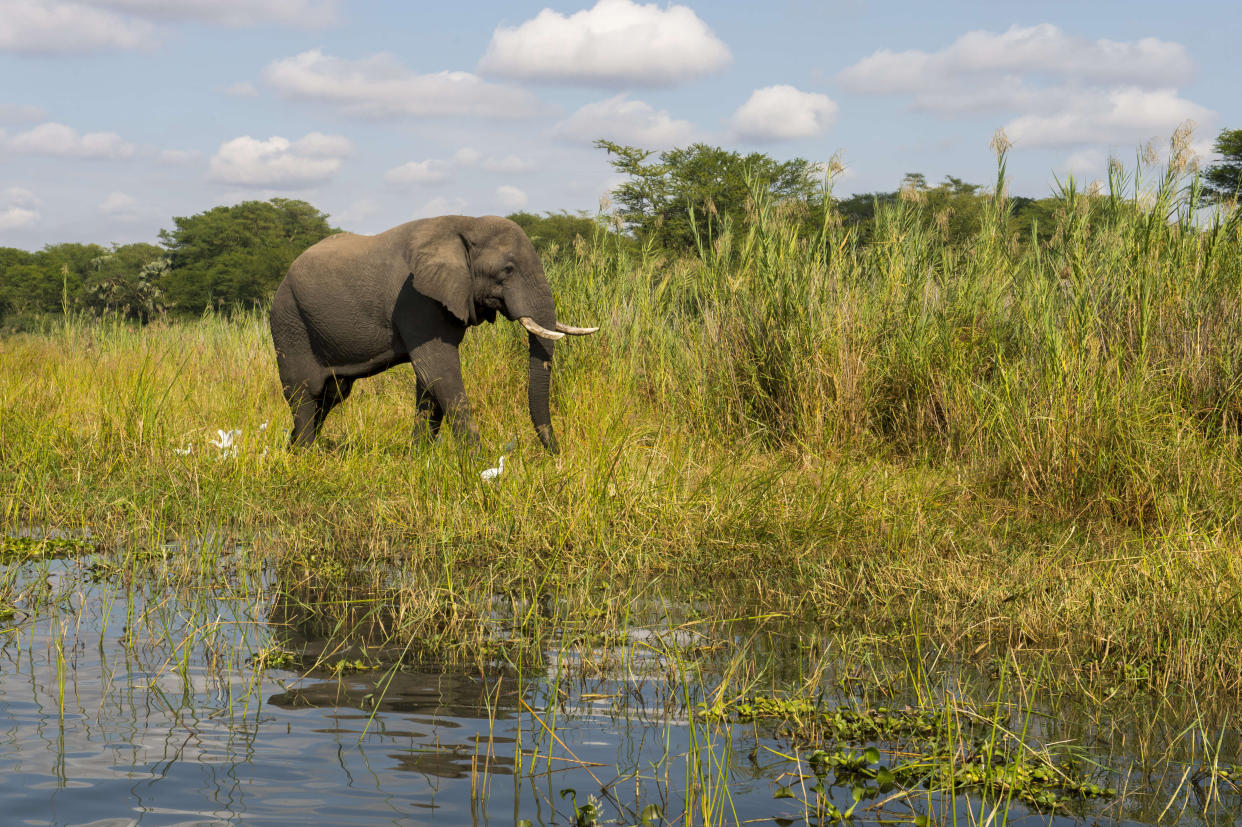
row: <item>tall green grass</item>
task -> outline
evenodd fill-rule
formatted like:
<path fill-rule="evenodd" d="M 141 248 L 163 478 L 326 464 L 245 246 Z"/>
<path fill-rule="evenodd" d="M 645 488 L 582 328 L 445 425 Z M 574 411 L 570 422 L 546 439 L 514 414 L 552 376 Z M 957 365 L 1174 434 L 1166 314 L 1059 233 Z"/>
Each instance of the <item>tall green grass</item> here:
<path fill-rule="evenodd" d="M 832 212 L 813 234 L 756 191 L 746 226 L 715 226 L 696 257 L 674 261 L 653 251 L 586 245 L 547 264 L 562 318 L 604 330 L 557 349 L 553 407 L 565 453 L 554 459 L 541 452 L 525 414 L 524 335 L 505 324 L 472 330 L 463 349 L 467 386 L 485 439 L 475 454 L 449 436 L 430 446 L 414 440 L 415 384 L 411 371 L 396 369 L 363 383 L 329 418 L 321 445 L 298 453 L 284 448 L 288 421 L 264 318 L 252 315 L 133 326 L 71 318 L 38 334 L 10 335 L 0 346 L 0 517 L 7 529 L 88 530 L 107 545 L 146 544 L 194 535 L 243 545 L 282 579 L 308 586 L 339 579 L 392 591 L 404 621 L 438 629 L 436 641 L 477 642 L 478 596 L 499 593 L 533 600 L 549 591 L 599 604 L 601 593 L 705 585 L 772 610 L 843 628 L 901 631 L 916 611 L 923 631 L 982 657 L 1000 647 L 1066 654 L 1083 681 L 1122 670 L 1164 688 L 1186 680 L 1237 693 L 1242 583 L 1242 227 L 1237 210 L 1199 211 L 1196 186 L 1176 150 L 1165 168 L 1114 169 L 1103 190 L 1064 181 L 1053 241 L 1042 245 L 1012 232 L 1001 149 L 995 190 L 977 233 L 965 246 L 947 243 L 946 221 L 912 196 L 880 209 L 869 242 Z M 242 429 L 233 457 L 207 445 L 218 429 Z M 517 442 L 498 481 L 479 480 L 510 439 Z"/>

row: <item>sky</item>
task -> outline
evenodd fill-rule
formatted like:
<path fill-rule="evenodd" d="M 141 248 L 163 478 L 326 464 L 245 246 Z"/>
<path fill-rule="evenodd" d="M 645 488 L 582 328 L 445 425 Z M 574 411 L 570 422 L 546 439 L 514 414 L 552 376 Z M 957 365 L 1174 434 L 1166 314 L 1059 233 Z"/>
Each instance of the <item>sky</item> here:
<path fill-rule="evenodd" d="M 593 141 L 600 138 L 657 151 L 701 141 L 735 150 L 844 165 L 832 184 L 838 194 L 894 190 L 908 171 L 989 185 L 996 176 L 990 140 L 1001 127 L 1013 144 L 1008 163 L 1011 193 L 1042 197 L 1070 173 L 1083 182 L 1104 177 L 1110 156 L 1132 166 L 1140 147 L 1154 139 L 1163 147 L 1180 123 L 1195 123 L 1193 147 L 1210 163 L 1212 142 L 1222 128 L 1242 128 L 1236 34 L 1242 27 L 1242 3 L 1214 2 L 946 0 L 830 1 L 478 0 L 436 3 L 356 0 L 0 0 L 0 245 L 32 249 L 59 242 L 155 242 L 173 218 L 251 199 L 294 198 L 311 202 L 344 230 L 371 233 L 429 215 L 601 210 L 601 197 L 621 181 Z"/>

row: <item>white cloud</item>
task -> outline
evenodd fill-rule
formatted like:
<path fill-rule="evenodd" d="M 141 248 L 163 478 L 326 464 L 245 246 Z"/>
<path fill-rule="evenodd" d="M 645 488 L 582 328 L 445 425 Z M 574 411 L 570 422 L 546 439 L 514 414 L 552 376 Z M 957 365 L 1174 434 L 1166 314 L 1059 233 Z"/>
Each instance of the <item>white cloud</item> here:
<path fill-rule="evenodd" d="M 395 56 L 383 53 L 353 61 L 326 55 L 319 48 L 270 63 L 264 70 L 264 81 L 285 97 L 319 101 L 343 106 L 348 113 L 372 117 L 422 116 L 477 116 L 506 118 L 527 117 L 538 113 L 542 107 L 530 92 L 508 85 L 489 83 L 470 73 L 457 71 L 443 71 L 420 75 L 405 67 Z"/>
<path fill-rule="evenodd" d="M 238 27 L 277 24 L 306 28 L 325 26 L 335 20 L 336 0 L 0 0 L 0 51 L 24 54 L 77 54 L 116 50 L 123 51 L 144 49 L 158 45 L 161 29 L 153 23 L 197 22 Z"/>
<path fill-rule="evenodd" d="M 142 209 L 140 203 L 134 197 L 122 192 L 115 191 L 110 193 L 98 207 L 98 211 L 102 215 L 122 221 L 138 221 L 142 216 Z"/>
<path fill-rule="evenodd" d="M 472 166 L 480 161 L 481 153 L 477 150 L 470 147 L 462 147 L 455 152 L 453 156 L 453 161 L 460 166 L 467 167 Z"/>
<path fill-rule="evenodd" d="M 13 136 L 8 142 L 10 150 L 20 153 L 89 159 L 119 159 L 133 157 L 136 147 L 113 132 L 100 132 L 80 133 L 71 127 L 56 122 L 47 122 L 25 132 Z"/>
<path fill-rule="evenodd" d="M 39 210 L 40 202 L 31 191 L 23 188 L 13 187 L 0 191 L 0 230 L 10 230 L 30 226 L 37 223 L 41 217 Z"/>
<path fill-rule="evenodd" d="M 502 185 L 496 188 L 495 194 L 498 201 L 505 209 L 513 211 L 522 209 L 528 202 L 528 197 L 526 193 L 519 188 L 509 185 Z"/>
<path fill-rule="evenodd" d="M 876 94 L 920 94 L 938 91 L 955 78 L 989 78 L 1003 82 L 1013 75 L 1041 74 L 1089 84 L 1117 84 L 1156 87 L 1176 86 L 1188 81 L 1194 68 L 1182 45 L 1149 37 L 1130 42 L 1091 40 L 1066 34 L 1050 23 L 1028 27 L 1012 26 L 1003 33 L 976 31 L 966 33 L 945 49 L 932 53 L 916 50 L 898 52 L 882 49 L 842 71 L 838 77 L 853 91 Z"/>
<path fill-rule="evenodd" d="M 464 198 L 456 197 L 438 196 L 425 203 L 415 211 L 413 217 L 418 218 L 433 217 L 442 215 L 463 214 L 469 204 Z"/>
<path fill-rule="evenodd" d="M 312 132 L 292 144 L 290 149 L 296 154 L 312 157 L 340 157 L 352 154 L 353 150 L 353 145 L 351 141 L 343 136 Z"/>
<path fill-rule="evenodd" d="M 1215 113 L 1178 95 L 1177 87 L 1190 80 L 1194 68 L 1186 49 L 1179 44 L 1150 37 L 1128 42 L 1088 39 L 1070 35 L 1050 23 L 1027 27 L 1013 26 L 1005 32 L 970 31 L 952 44 L 938 52 L 881 50 L 845 69 L 837 76 L 846 87 L 857 93 L 909 96 L 913 108 L 948 117 L 974 113 L 1012 113 L 1016 116 L 1005 125 L 1006 133 L 1021 146 L 1050 146 L 1133 142 L 1170 133 L 1183 120 L 1213 121 Z"/>
<path fill-rule="evenodd" d="M 530 80 L 606 86 L 671 86 L 722 68 L 732 60 L 728 49 L 690 7 L 675 5 L 638 4 L 627 0 L 600 0 L 593 8 L 565 16 L 548 8 L 516 28 L 498 27 L 478 67 L 479 72 Z"/>
<path fill-rule="evenodd" d="M 209 176 L 211 180 L 222 183 L 280 189 L 297 189 L 321 183 L 332 177 L 341 166 L 341 158 L 323 155 L 313 133 L 295 143 L 276 135 L 263 142 L 249 136 L 242 136 L 223 143 L 210 161 Z"/>
<path fill-rule="evenodd" d="M 1170 134 L 1177 125 L 1187 120 L 1201 121 L 1213 119 L 1214 113 L 1204 107 L 1179 97 L 1173 89 L 1148 91 L 1131 87 L 1100 92 L 1067 93 L 1059 111 L 1026 114 L 1013 119 L 1004 126 L 1008 136 L 1021 146 L 1060 146 L 1093 143 L 1141 142 L 1154 136 Z"/>
<path fill-rule="evenodd" d="M 237 27 L 273 24 L 284 24 L 302 28 L 325 26 L 336 19 L 336 0 L 217 0 L 80 0 L 85 4 L 131 14 L 138 17 L 167 22 L 202 22 Z"/>
<path fill-rule="evenodd" d="M 625 93 L 586 105 L 553 127 L 552 134 L 573 140 L 590 141 L 600 138 L 657 149 L 690 142 L 694 129 L 689 121 L 673 119 L 666 110 L 658 111 L 643 101 L 629 100 Z"/>
<path fill-rule="evenodd" d="M 80 2 L 57 2 L 53 0 L 0 0 L 0 52 L 13 52 L 21 54 L 76 54 L 110 50 L 133 50 L 153 45 L 157 30 L 149 23 L 91 7 Z"/>
<path fill-rule="evenodd" d="M 806 138 L 822 134 L 831 124 L 837 111 L 837 105 L 824 94 L 804 92 L 790 85 L 775 85 L 756 90 L 744 104 L 736 110 L 731 120 L 732 129 L 742 138 L 762 141 Z"/>
<path fill-rule="evenodd" d="M 441 160 L 429 159 L 424 161 L 410 162 L 388 170 L 384 175 L 384 180 L 390 184 L 405 185 L 429 185 L 447 182 L 450 177 L 450 171 L 449 164 Z"/>

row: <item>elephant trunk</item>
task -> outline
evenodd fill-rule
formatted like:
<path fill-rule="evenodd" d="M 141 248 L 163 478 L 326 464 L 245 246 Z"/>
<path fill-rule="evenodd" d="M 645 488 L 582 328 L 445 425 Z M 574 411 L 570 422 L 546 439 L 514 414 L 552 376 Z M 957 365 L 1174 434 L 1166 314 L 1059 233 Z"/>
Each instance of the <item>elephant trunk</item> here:
<path fill-rule="evenodd" d="M 551 424 L 549 400 L 550 396 L 550 379 L 554 344 L 550 341 L 531 332 L 529 339 L 529 412 L 538 437 L 549 452 L 555 455 L 560 450 Z"/>
<path fill-rule="evenodd" d="M 537 290 L 506 290 L 504 300 L 509 317 L 519 320 L 529 332 L 529 412 L 538 437 L 550 453 L 558 453 L 558 447 L 550 418 L 550 386 L 554 341 L 565 334 L 556 331 L 557 326 L 555 308 L 551 292 L 545 283 Z"/>

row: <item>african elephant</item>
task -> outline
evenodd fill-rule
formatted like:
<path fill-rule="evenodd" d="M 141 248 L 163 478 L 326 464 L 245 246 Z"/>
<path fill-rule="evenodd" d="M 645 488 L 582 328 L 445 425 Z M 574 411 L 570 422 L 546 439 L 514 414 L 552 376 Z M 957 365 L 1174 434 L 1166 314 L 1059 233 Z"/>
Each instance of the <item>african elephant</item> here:
<path fill-rule="evenodd" d="M 275 294 L 270 319 L 282 388 L 293 412 L 292 444 L 302 446 L 312 443 L 331 408 L 348 397 L 354 381 L 410 361 L 416 374 L 419 410 L 428 414 L 433 436 L 446 417 L 456 433 L 475 443 L 478 439 L 462 379 L 458 348 L 468 327 L 495 320 L 497 312 L 522 324 L 529 333 L 529 412 L 537 434 L 549 452 L 558 452 L 550 417 L 549 396 L 553 341 L 567 334 L 591 334 L 598 328 L 576 328 L 557 322 L 553 298 L 536 250 L 520 226 L 502 217 L 443 216 L 409 222 L 374 236 L 340 233 L 316 243 L 296 258 Z"/>

